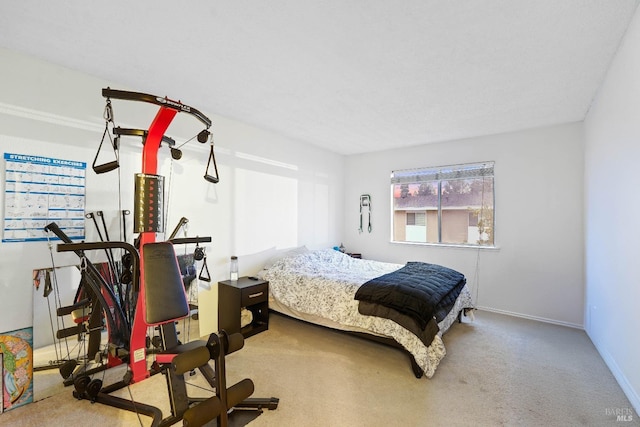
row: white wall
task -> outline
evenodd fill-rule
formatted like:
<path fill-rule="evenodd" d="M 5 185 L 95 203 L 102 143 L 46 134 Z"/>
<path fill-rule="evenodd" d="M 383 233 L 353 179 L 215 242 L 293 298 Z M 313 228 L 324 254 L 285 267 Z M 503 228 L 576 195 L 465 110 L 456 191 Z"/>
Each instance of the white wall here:
<path fill-rule="evenodd" d="M 343 217 L 343 157 L 242 123 L 211 114 L 198 105 L 193 105 L 213 120 L 220 184 L 213 185 L 203 180 L 209 147 L 193 141 L 184 147 L 182 160 L 172 163 L 167 148 L 160 148 L 159 164 L 160 174 L 165 176 L 168 202 L 167 236 L 183 215 L 189 219 L 188 235 L 211 236 L 214 241 L 207 246 L 207 258 L 213 284 L 228 277 L 228 260 L 231 255 L 253 254 L 274 247 L 286 247 L 304 244 L 311 248 L 334 246 L 340 239 Z M 85 75 L 0 48 L 0 151 L 38 155 L 87 162 L 86 212 L 103 210 L 110 223 L 110 237 L 118 236 L 118 173 L 96 174 L 90 168 L 104 128 L 103 113 L 105 101 L 101 94 L 102 88 L 109 86 L 114 89 L 135 90 Z M 31 270 L 51 266 L 47 243 L 0 243 L 0 333 L 31 326 L 33 316 Z M 120 174 L 122 194 L 122 209 L 133 211 L 133 175 L 141 169 L 141 142 L 139 138 L 128 137 L 122 141 Z M 147 129 L 158 109 L 156 105 L 112 99 L 116 126 Z M 178 114 L 166 133 L 180 144 L 202 130 L 202 124 L 189 114 Z M 201 284 L 200 329 L 215 328 L 215 286 L 208 292 L 205 282 Z M 57 266 L 77 264 L 76 255 L 54 253 Z M 86 221 L 87 241 L 99 240 L 91 221 Z M 165 93 L 162 87 L 154 94 L 180 100 L 180 94 Z M 240 274 L 251 274 L 249 266 L 240 263 Z M 4 195 L 4 161 L 0 189 Z M 131 219 L 129 219 L 127 236 L 132 240 Z M 110 160 L 107 150 L 101 159 Z M 1 203 L 0 213 L 5 213 Z"/>
<path fill-rule="evenodd" d="M 640 258 L 638 215 L 640 211 L 640 180 L 637 174 L 640 155 L 640 47 L 640 15 L 637 11 L 632 22 L 585 121 L 586 159 L 585 174 L 586 294 L 585 324 L 587 332 L 634 406 L 636 413 L 640 413 L 640 341 L 637 334 L 639 325 L 638 306 L 640 299 L 640 283 L 637 266 Z"/>
<path fill-rule="evenodd" d="M 348 251 L 362 252 L 363 257 L 403 263 L 411 260 L 437 263 L 459 270 L 465 274 L 480 307 L 547 321 L 581 327 L 583 323 L 584 282 L 583 277 L 583 144 L 582 123 L 559 126 L 415 147 L 348 157 L 345 166 L 345 245 Z M 497 249 L 453 248 L 390 243 L 390 174 L 392 170 L 484 161 L 495 160 L 496 222 L 495 236 Z M 359 234 L 359 194 L 372 194 L 373 232 Z"/>

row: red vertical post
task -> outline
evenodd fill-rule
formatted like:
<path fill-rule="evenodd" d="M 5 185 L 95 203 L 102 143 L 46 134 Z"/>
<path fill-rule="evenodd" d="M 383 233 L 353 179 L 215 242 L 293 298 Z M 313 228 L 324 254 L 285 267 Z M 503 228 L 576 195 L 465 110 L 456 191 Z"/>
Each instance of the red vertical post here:
<path fill-rule="evenodd" d="M 139 280 L 140 286 L 133 323 L 131 330 L 129 364 L 131 369 L 133 382 L 138 382 L 150 376 L 147 366 L 146 357 L 146 336 L 148 325 L 144 317 L 145 293 L 145 283 L 143 253 L 145 244 L 155 242 L 155 231 L 140 232 L 140 275 Z M 142 173 L 156 175 L 158 167 L 158 150 L 167 129 L 178 111 L 165 107 L 161 107 L 149 127 L 142 154 Z"/>

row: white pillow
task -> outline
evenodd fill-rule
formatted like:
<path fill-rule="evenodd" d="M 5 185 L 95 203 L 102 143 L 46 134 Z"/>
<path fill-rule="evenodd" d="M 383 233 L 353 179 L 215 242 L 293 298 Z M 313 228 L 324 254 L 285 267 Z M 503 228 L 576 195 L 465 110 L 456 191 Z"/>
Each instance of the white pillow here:
<path fill-rule="evenodd" d="M 268 269 L 272 267 L 276 262 L 283 258 L 297 255 L 309 252 L 305 245 L 297 247 L 279 250 L 278 253 L 267 260 L 264 266 L 264 269 Z"/>
<path fill-rule="evenodd" d="M 248 254 L 238 255 L 239 270 L 242 276 L 250 276 L 254 275 L 262 268 L 266 260 L 267 260 L 274 256 L 277 252 L 276 247 L 272 247 L 265 250 L 259 252 Z"/>

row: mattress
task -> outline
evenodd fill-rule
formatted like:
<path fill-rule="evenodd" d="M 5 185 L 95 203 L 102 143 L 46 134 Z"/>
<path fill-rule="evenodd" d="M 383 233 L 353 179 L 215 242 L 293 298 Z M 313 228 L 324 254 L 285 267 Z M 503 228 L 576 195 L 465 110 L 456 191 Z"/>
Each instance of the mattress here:
<path fill-rule="evenodd" d="M 461 309 L 473 307 L 470 291 L 465 285 L 448 315 L 438 325 L 440 330 L 427 347 L 417 336 L 394 321 L 380 317 L 363 315 L 358 312 L 358 301 L 354 299 L 357 289 L 367 281 L 401 268 L 401 264 L 388 263 L 363 259 L 356 259 L 334 250 L 329 249 L 314 251 L 298 251 L 285 255 L 274 261 L 260 275 L 269 281 L 270 301 L 270 309 L 304 321 L 339 330 L 364 333 L 381 337 L 392 338 L 410 353 L 427 378 L 431 378 L 446 352 L 441 336 L 455 321 Z"/>

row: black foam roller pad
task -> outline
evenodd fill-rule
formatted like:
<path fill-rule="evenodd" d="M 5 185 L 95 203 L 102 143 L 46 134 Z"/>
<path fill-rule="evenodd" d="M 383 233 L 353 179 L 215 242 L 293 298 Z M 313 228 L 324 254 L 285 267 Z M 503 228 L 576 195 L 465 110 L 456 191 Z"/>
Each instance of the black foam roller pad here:
<path fill-rule="evenodd" d="M 217 396 L 214 396 L 188 409 L 183 416 L 183 426 L 194 427 L 202 426 L 213 420 L 215 418 L 221 413 L 222 407 L 220 400 Z"/>
<path fill-rule="evenodd" d="M 179 354 L 173 358 L 172 365 L 177 375 L 180 375 L 206 364 L 210 359 L 209 349 L 203 345 L 202 347 L 198 347 L 187 352 Z"/>

